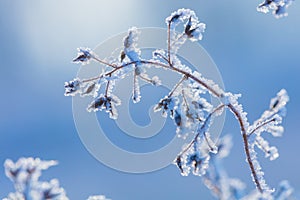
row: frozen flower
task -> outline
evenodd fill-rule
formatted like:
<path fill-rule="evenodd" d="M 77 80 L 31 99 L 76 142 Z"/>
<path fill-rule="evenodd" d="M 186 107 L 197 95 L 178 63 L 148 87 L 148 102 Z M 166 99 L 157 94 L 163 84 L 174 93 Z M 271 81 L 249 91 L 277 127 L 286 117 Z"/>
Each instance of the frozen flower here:
<path fill-rule="evenodd" d="M 77 49 L 78 51 L 77 57 L 73 59 L 73 62 L 78 63 L 82 63 L 83 65 L 88 64 L 90 59 L 93 57 L 91 49 L 87 48 L 79 48 Z"/>
<path fill-rule="evenodd" d="M 78 93 L 80 92 L 80 85 L 81 83 L 79 78 L 76 78 L 68 82 L 65 82 L 65 86 L 64 84 L 65 90 L 65 94 L 63 95 L 68 96 L 73 96 Z"/>

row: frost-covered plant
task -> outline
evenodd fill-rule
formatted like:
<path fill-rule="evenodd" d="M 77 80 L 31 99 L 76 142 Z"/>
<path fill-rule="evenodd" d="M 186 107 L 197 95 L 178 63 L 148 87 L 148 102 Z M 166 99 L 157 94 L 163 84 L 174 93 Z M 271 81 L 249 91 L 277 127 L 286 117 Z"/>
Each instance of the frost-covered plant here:
<path fill-rule="evenodd" d="M 265 0 L 260 4 L 258 5 L 257 10 L 257 11 L 265 13 L 267 13 L 270 11 L 272 11 L 273 15 L 277 18 L 280 18 L 288 15 L 287 11 L 286 10 L 292 3 L 295 0 Z"/>
<path fill-rule="evenodd" d="M 47 169 L 52 166 L 57 165 L 57 161 L 52 160 L 50 161 L 44 161 L 38 158 L 28 157 L 30 158 L 20 158 L 15 164 L 11 159 L 7 159 L 4 164 L 6 176 L 14 183 L 15 193 L 9 193 L 7 197 L 2 200 L 68 200 L 65 190 L 59 186 L 59 182 L 57 179 L 53 179 L 48 182 L 43 181 L 39 181 L 42 171 Z M 87 200 L 110 200 L 105 198 L 105 196 L 100 195 L 98 196 L 90 196 Z"/>
<path fill-rule="evenodd" d="M 15 163 L 11 160 L 6 160 L 4 165 L 5 169 L 6 176 L 14 183 L 15 193 L 10 193 L 5 200 L 31 200 L 29 199 L 36 200 L 45 199 L 62 200 L 66 200 L 68 199 L 65 192 L 63 188 L 60 187 L 57 179 L 53 179 L 48 182 L 42 182 L 38 180 L 41 175 L 42 170 L 45 170 L 52 166 L 57 165 L 56 161 L 44 161 L 37 158 L 28 158 L 21 158 Z"/>
<path fill-rule="evenodd" d="M 65 83 L 65 96 L 73 96 L 77 94 L 82 96 L 91 95 L 96 98 L 86 107 L 89 112 L 93 111 L 104 110 L 109 113 L 110 118 L 117 119 L 117 106 L 121 105 L 121 100 L 113 93 L 116 82 L 132 74 L 133 84 L 132 99 L 134 103 L 140 102 L 141 96 L 139 85 L 140 80 L 156 85 L 161 83 L 157 76 L 151 78 L 147 74 L 147 69 L 153 67 L 166 69 L 181 75 L 180 79 L 170 92 L 158 102 L 153 111 L 161 111 L 164 117 L 170 116 L 177 128 L 176 132 L 178 136 L 185 136 L 193 133 L 193 139 L 185 145 L 179 155 L 175 158 L 174 162 L 180 170 L 181 174 L 185 176 L 191 172 L 195 175 L 202 177 L 205 184 L 219 199 L 285 199 L 290 190 L 289 184 L 283 181 L 277 193 L 267 185 L 263 176 L 264 174 L 257 159 L 255 146 L 263 151 L 270 160 L 276 159 L 279 155 L 276 147 L 270 146 L 261 133 L 269 133 L 276 137 L 281 136 L 283 131 L 281 123 L 286 111 L 285 107 L 289 99 L 286 91 L 283 89 L 272 99 L 269 107 L 260 118 L 250 125 L 247 118 L 247 114 L 238 100 L 242 95 L 226 92 L 211 80 L 203 77 L 201 73 L 194 71 L 188 66 L 182 63 L 177 54 L 178 50 L 187 40 L 194 41 L 200 41 L 206 28 L 205 24 L 200 22 L 194 11 L 187 9 L 179 9 L 166 18 L 167 30 L 167 50 L 161 49 L 154 50 L 151 59 L 144 59 L 138 46 L 139 30 L 134 27 L 129 29 L 127 35 L 123 41 L 123 48 L 119 58 L 114 58 L 110 60 L 100 59 L 96 53 L 87 48 L 80 48 L 77 56 L 73 61 L 84 64 L 93 61 L 99 62 L 103 67 L 103 72 L 97 76 L 80 80 L 77 76 L 74 80 Z M 243 193 L 244 184 L 239 180 L 228 178 L 220 163 L 222 158 L 228 156 L 230 139 L 224 138 L 216 144 L 211 138 L 210 127 L 216 117 L 220 116 L 227 108 L 235 117 L 240 127 L 246 157 L 256 189 L 249 197 Z M 219 99 L 219 105 L 214 106 L 206 99 L 205 94 L 209 94 Z M 103 93 L 99 88 L 104 87 Z"/>

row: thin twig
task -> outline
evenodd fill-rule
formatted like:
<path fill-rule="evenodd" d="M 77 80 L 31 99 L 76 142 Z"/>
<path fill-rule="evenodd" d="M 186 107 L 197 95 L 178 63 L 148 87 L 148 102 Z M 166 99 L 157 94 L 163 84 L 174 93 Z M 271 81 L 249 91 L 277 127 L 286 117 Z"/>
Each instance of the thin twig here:
<path fill-rule="evenodd" d="M 110 79 L 107 83 L 105 93 L 105 97 L 109 96 L 108 95 L 108 91 L 110 82 Z"/>
<path fill-rule="evenodd" d="M 107 65 L 114 68 L 116 68 L 118 67 L 113 64 L 108 63 L 100 59 L 95 56 L 92 56 L 91 58 L 99 62 L 100 63 L 105 64 L 103 65 Z"/>
<path fill-rule="evenodd" d="M 221 190 L 218 186 L 214 184 L 212 180 L 205 174 L 203 177 L 204 180 L 203 181 L 206 186 L 220 199 L 221 194 Z"/>
<path fill-rule="evenodd" d="M 168 97 L 171 97 L 176 90 L 183 81 L 187 79 L 186 75 L 185 77 L 184 75 L 180 80 L 175 86 L 169 94 Z"/>
<path fill-rule="evenodd" d="M 275 122 L 276 120 L 277 119 L 273 118 L 270 120 L 266 121 L 260 125 L 258 126 L 250 132 L 247 136 L 248 138 L 256 131 L 262 127 L 272 122 Z"/>
<path fill-rule="evenodd" d="M 170 39 L 171 41 L 170 37 L 171 33 L 170 34 L 171 30 L 170 31 L 171 27 L 171 20 L 168 24 L 168 62 L 170 65 L 171 61 L 171 54 L 170 56 L 171 48 L 171 44 Z"/>
<path fill-rule="evenodd" d="M 184 93 L 184 90 L 182 90 L 182 95 L 184 102 L 186 105 L 188 112 L 190 110 L 189 107 L 187 100 Z"/>

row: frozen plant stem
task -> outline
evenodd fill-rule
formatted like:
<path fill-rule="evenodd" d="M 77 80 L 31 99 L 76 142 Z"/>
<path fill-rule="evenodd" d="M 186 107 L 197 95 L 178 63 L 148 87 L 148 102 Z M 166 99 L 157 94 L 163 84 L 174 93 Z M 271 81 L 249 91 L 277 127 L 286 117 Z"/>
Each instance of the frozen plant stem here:
<path fill-rule="evenodd" d="M 207 89 L 207 90 L 221 101 L 221 97 L 226 94 L 224 94 L 220 93 L 212 88 L 208 85 L 193 75 L 189 73 L 177 68 L 173 68 L 169 63 L 167 64 L 163 64 L 163 63 L 144 60 L 139 61 L 143 64 L 150 64 L 154 66 L 159 66 L 165 68 L 183 75 L 183 78 L 179 81 L 177 85 L 179 84 L 186 79 L 190 78 Z M 262 189 L 259 182 L 257 178 L 256 172 L 250 156 L 248 140 L 247 134 L 243 122 L 239 113 L 234 107 L 234 106 L 229 103 L 229 104 L 225 106 L 230 109 L 237 119 L 239 123 L 243 139 L 244 147 L 245 152 L 249 166 L 257 188 L 262 193 Z M 118 70 L 130 65 L 137 63 L 135 62 L 131 62 L 120 66 L 118 66 L 114 69 L 106 74 L 106 76 L 109 76 L 118 71 Z M 85 82 L 93 81 L 101 78 L 102 76 L 101 75 L 95 78 L 83 80 Z M 222 105 L 218 107 L 216 111 L 221 109 L 226 105 Z M 108 80 L 107 85 L 110 84 Z M 173 92 L 172 91 L 170 96 L 171 96 Z M 200 135 L 196 135 L 198 136 L 194 138 L 196 138 Z M 192 145 L 192 143 L 189 144 Z M 210 114 L 209 117 L 211 116 Z"/>
<path fill-rule="evenodd" d="M 116 81 L 123 78 L 128 74 L 133 74 L 133 102 L 136 103 L 140 100 L 140 93 L 138 79 L 145 81 L 154 85 L 159 85 L 159 81 L 157 76 L 150 78 L 146 73 L 147 67 L 162 68 L 178 74 L 182 77 L 165 98 L 160 101 L 154 109 L 156 111 L 162 110 L 163 116 L 170 115 L 177 127 L 176 132 L 179 136 L 183 136 L 191 131 L 194 133 L 194 138 L 181 152 L 177 157 L 176 162 L 181 171 L 182 175 L 188 175 L 192 168 L 194 174 L 200 176 L 204 175 L 209 167 L 209 161 L 213 154 L 218 154 L 218 148 L 211 139 L 209 129 L 215 117 L 219 116 L 225 108 L 229 109 L 239 124 L 242 137 L 247 162 L 249 166 L 254 183 L 259 193 L 265 195 L 270 195 L 272 192 L 265 182 L 254 148 L 256 146 L 265 152 L 266 156 L 273 160 L 279 156 L 276 147 L 270 147 L 268 143 L 261 137 L 261 132 L 268 132 L 276 137 L 281 135 L 283 129 L 280 125 L 285 112 L 285 106 L 289 99 L 285 90 L 281 90 L 276 97 L 271 100 L 270 108 L 264 112 L 262 116 L 250 126 L 242 106 L 237 100 L 240 96 L 223 91 L 220 87 L 211 80 L 205 78 L 198 72 L 193 71 L 188 67 L 182 64 L 180 60 L 177 56 L 178 49 L 183 45 L 186 40 L 197 41 L 202 40 L 202 34 L 206 27 L 204 23 L 200 23 L 193 10 L 185 9 L 180 9 L 166 18 L 167 28 L 167 50 L 156 49 L 153 53 L 153 59 L 146 60 L 141 58 L 141 51 L 137 47 L 137 42 L 139 31 L 134 27 L 129 29 L 128 34 L 124 39 L 124 49 L 121 53 L 121 61 L 119 59 L 108 62 L 101 59 L 93 52 L 88 49 L 79 49 L 78 57 L 73 60 L 85 64 L 91 59 L 105 66 L 112 67 L 98 76 L 81 80 L 77 78 L 65 84 L 66 91 L 65 96 L 73 96 L 76 94 L 87 94 L 82 92 L 85 88 L 90 87 L 90 82 L 98 85 L 99 87 L 106 84 L 105 94 L 98 94 L 98 89 L 96 93 L 98 96 L 88 109 L 88 111 L 96 111 L 105 109 L 109 113 L 111 118 L 116 119 L 118 111 L 114 108 L 122 103 L 116 96 L 112 94 L 112 89 Z M 221 104 L 215 107 L 209 103 L 201 95 L 207 92 L 217 98 Z M 220 183 L 223 187 L 207 183 L 213 185 L 216 191 L 221 194 L 225 186 Z M 175 29 L 180 24 L 184 25 L 182 33 L 177 33 Z"/>
<path fill-rule="evenodd" d="M 247 161 L 249 165 L 254 181 L 258 190 L 262 193 L 263 191 L 261 186 L 258 180 L 258 179 L 253 163 L 250 155 L 248 139 L 245 127 L 241 115 L 240 117 L 240 113 L 230 104 L 229 103 L 228 107 L 235 116 L 237 119 L 239 123 L 243 139 L 245 153 L 247 158 Z"/>

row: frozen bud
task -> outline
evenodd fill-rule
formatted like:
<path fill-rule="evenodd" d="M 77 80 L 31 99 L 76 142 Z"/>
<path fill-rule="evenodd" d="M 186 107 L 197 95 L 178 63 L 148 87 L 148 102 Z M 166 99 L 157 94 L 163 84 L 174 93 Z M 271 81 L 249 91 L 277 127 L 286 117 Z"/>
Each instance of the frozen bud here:
<path fill-rule="evenodd" d="M 88 48 L 79 48 L 77 49 L 78 51 L 77 57 L 73 59 L 73 62 L 78 63 L 82 63 L 84 66 L 84 64 L 88 64 L 90 59 L 92 58 L 92 51 Z"/>
<path fill-rule="evenodd" d="M 174 111 L 175 103 L 176 105 L 176 100 L 172 97 L 170 97 L 166 96 L 165 98 L 161 99 L 159 103 L 154 107 L 154 112 L 158 112 L 158 111 L 162 110 L 162 115 L 165 117 L 167 117 L 167 112 L 170 111 L 170 114 L 173 115 Z"/>
<path fill-rule="evenodd" d="M 169 21 L 171 23 L 177 21 L 182 14 L 181 12 L 180 14 L 176 14 L 171 17 Z"/>
<path fill-rule="evenodd" d="M 182 124 L 182 118 L 180 112 L 177 110 L 175 110 L 174 115 L 174 121 L 176 125 L 180 127 Z"/>
<path fill-rule="evenodd" d="M 187 165 L 189 165 L 193 170 L 193 174 L 199 176 L 205 174 L 208 167 L 209 156 L 201 157 L 200 153 L 198 151 L 188 155 L 187 160 Z"/>
<path fill-rule="evenodd" d="M 126 56 L 131 60 L 129 61 L 135 62 L 138 64 L 139 64 L 140 58 L 140 53 L 141 55 L 140 49 L 137 48 L 138 36 L 140 35 L 140 31 L 135 27 L 129 28 L 127 36 L 125 37 L 123 41 L 124 47 L 124 51 L 123 51 Z"/>
<path fill-rule="evenodd" d="M 156 86 L 157 86 L 161 85 L 161 81 L 158 76 L 154 76 L 153 78 L 152 76 L 151 83 Z"/>
<path fill-rule="evenodd" d="M 283 117 L 285 113 L 285 107 L 288 101 L 289 101 L 289 97 L 285 89 L 283 89 L 281 90 L 277 93 L 276 97 L 272 98 L 270 104 L 270 110 L 275 111 L 273 112 L 278 112 L 282 114 Z"/>
<path fill-rule="evenodd" d="M 179 23 L 181 21 L 188 19 L 189 17 L 193 17 L 193 18 L 197 19 L 197 18 L 194 11 L 193 11 L 189 9 L 188 9 L 183 8 L 179 9 L 171 14 L 170 16 L 166 18 L 166 23 L 169 24 L 175 24 L 175 25 Z"/>
<path fill-rule="evenodd" d="M 273 14 L 276 18 L 280 18 L 288 15 L 286 11 L 286 8 L 291 4 L 293 0 L 266 0 L 260 4 L 259 5 L 257 8 L 257 11 L 265 13 L 270 12 L 268 11 L 273 10 Z"/>
<path fill-rule="evenodd" d="M 107 98 L 103 96 L 101 96 L 97 98 L 89 105 L 88 110 L 89 112 L 94 111 L 102 110 L 103 108 L 106 104 Z"/>
<path fill-rule="evenodd" d="M 286 6 L 284 5 L 278 5 L 277 8 L 273 11 L 273 15 L 274 14 L 276 18 L 279 18 L 287 16 L 288 14 L 286 11 Z"/>
<path fill-rule="evenodd" d="M 269 12 L 269 8 L 270 8 L 273 3 L 274 5 L 273 0 L 265 0 L 264 2 L 258 5 L 257 10 L 257 11 L 265 13 Z"/>
<path fill-rule="evenodd" d="M 184 173 L 182 160 L 181 156 L 178 156 L 175 161 L 176 162 L 174 162 L 179 169 L 180 169 L 181 173 Z"/>
<path fill-rule="evenodd" d="M 124 58 L 125 60 L 126 55 L 124 51 L 121 51 L 120 58 L 120 62 L 123 62 Z"/>
<path fill-rule="evenodd" d="M 89 105 L 87 109 L 89 112 L 94 111 L 94 112 L 104 110 L 106 110 L 107 113 L 109 113 L 110 118 L 115 119 L 119 116 L 115 107 L 121 104 L 121 100 L 116 96 L 113 95 L 109 96 L 105 96 L 102 94 L 97 98 Z"/>
<path fill-rule="evenodd" d="M 164 50 L 160 49 L 156 49 L 153 53 L 153 58 L 156 59 L 160 59 L 158 60 L 162 59 L 162 61 L 165 57 L 166 59 L 166 52 Z"/>
<path fill-rule="evenodd" d="M 80 85 L 81 83 L 79 78 L 76 78 L 68 82 L 65 82 L 65 86 L 64 84 L 65 90 L 65 94 L 63 95 L 68 96 L 73 96 L 78 93 L 80 92 Z"/>
<path fill-rule="evenodd" d="M 197 22 L 199 21 L 194 19 L 195 18 L 190 17 L 185 27 L 185 33 L 191 41 L 195 41 L 203 39 L 202 38 L 202 34 L 205 30 L 206 26 L 204 23 Z"/>

